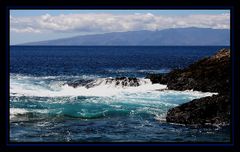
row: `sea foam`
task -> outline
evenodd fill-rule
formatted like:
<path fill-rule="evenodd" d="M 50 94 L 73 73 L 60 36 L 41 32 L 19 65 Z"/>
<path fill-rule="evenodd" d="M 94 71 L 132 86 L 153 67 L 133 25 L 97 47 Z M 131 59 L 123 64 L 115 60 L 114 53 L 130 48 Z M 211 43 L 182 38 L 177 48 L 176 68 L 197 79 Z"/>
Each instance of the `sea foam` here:
<path fill-rule="evenodd" d="M 114 96 L 123 93 L 142 93 L 151 91 L 155 91 L 158 89 L 166 89 L 166 85 L 158 84 L 152 84 L 150 80 L 148 79 L 140 78 L 139 85 L 138 87 L 132 86 L 116 86 L 116 84 L 112 83 L 106 83 L 106 79 L 104 78 L 97 78 L 93 87 L 89 88 L 87 88 L 84 86 L 80 86 L 75 88 L 66 84 L 65 85 L 63 81 L 53 80 L 49 81 L 47 84 L 46 80 L 47 78 L 38 77 L 40 78 L 32 77 L 27 77 L 19 78 L 19 75 L 16 79 L 16 77 L 10 77 L 10 92 L 11 96 L 27 96 L 50 97 L 73 96 Z M 53 76 L 49 78 L 53 79 Z"/>

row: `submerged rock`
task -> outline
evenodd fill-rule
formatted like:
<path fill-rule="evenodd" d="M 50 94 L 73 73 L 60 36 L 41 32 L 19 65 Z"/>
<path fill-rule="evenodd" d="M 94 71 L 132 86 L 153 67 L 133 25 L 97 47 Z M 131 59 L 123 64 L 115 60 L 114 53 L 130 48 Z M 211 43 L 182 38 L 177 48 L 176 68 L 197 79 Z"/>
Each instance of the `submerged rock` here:
<path fill-rule="evenodd" d="M 100 78 L 96 80 L 85 80 L 81 79 L 79 80 L 75 80 L 70 82 L 64 83 L 67 84 L 69 86 L 76 88 L 82 86 L 87 87 L 85 88 L 90 88 L 101 85 L 111 85 L 125 87 L 129 86 L 132 87 L 136 87 L 140 85 L 140 80 L 136 78 L 128 77 L 118 77 L 114 78 Z"/>
<path fill-rule="evenodd" d="M 184 69 L 173 70 L 173 71 L 165 75 L 156 75 L 146 76 L 154 83 L 158 83 L 167 84 L 168 89 L 175 90 L 194 90 L 206 92 L 217 92 L 218 94 L 211 97 L 205 97 L 200 99 L 196 99 L 189 102 L 176 107 L 169 110 L 166 117 L 166 121 L 169 122 L 185 124 L 200 124 L 204 125 L 208 124 L 229 124 L 230 120 L 231 105 L 230 96 L 230 80 L 231 74 L 230 53 L 230 49 L 222 49 L 211 57 L 204 58 Z"/>
<path fill-rule="evenodd" d="M 75 80 L 65 83 L 66 84 L 69 86 L 76 88 L 81 86 L 85 86 L 93 81 L 94 80 L 90 80 L 78 79 L 80 80 Z"/>
<path fill-rule="evenodd" d="M 133 86 L 135 87 L 140 85 L 140 80 L 136 78 L 126 77 L 117 77 L 115 78 L 107 78 L 105 82 L 107 84 L 114 84 L 116 86 L 120 86 L 124 87 L 129 86 Z"/>

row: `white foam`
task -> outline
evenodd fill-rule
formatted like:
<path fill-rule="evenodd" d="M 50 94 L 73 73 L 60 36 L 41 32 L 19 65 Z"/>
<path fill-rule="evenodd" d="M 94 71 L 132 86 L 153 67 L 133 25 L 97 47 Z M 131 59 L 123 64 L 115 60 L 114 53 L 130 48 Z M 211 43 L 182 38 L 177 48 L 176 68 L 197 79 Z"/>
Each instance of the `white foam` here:
<path fill-rule="evenodd" d="M 27 110 L 19 108 L 10 108 L 10 114 L 14 115 L 19 114 L 24 114 L 28 112 Z"/>
<path fill-rule="evenodd" d="M 119 98 L 128 96 L 129 100 L 132 96 L 135 100 L 150 99 L 154 99 L 150 102 L 154 102 L 154 100 L 162 98 L 163 100 L 166 95 L 174 95 L 172 96 L 181 95 L 186 95 L 189 99 L 189 94 L 192 98 L 192 99 L 201 97 L 210 96 L 217 93 L 212 93 L 208 92 L 204 93 L 202 92 L 189 90 L 187 91 L 181 91 L 165 90 L 163 89 L 167 89 L 167 85 L 157 84 L 152 84 L 149 79 L 139 78 L 139 87 L 130 86 L 126 86 L 116 85 L 116 83 L 106 83 L 106 78 L 99 78 L 95 81 L 93 86 L 89 88 L 82 86 L 75 88 L 66 84 L 64 86 L 62 81 L 54 81 L 50 83 L 46 84 L 45 81 L 38 77 L 22 76 L 10 76 L 10 96 L 20 96 L 53 97 L 65 97 L 88 96 L 92 96 L 109 97 L 116 96 Z M 156 91 L 158 90 L 163 90 L 165 91 Z"/>
<path fill-rule="evenodd" d="M 27 80 L 29 81 L 34 80 L 32 81 L 37 80 L 43 80 L 43 81 L 48 79 L 52 80 L 51 79 L 53 80 L 66 79 L 87 79 L 85 80 L 92 79 L 96 79 L 101 77 L 97 75 L 83 75 L 77 76 L 71 75 L 67 75 L 51 76 L 36 76 L 38 77 L 28 75 L 16 74 L 12 74 L 11 72 L 10 77 L 13 80 L 21 80 L 25 81 L 23 80 L 27 81 Z"/>
<path fill-rule="evenodd" d="M 154 118 L 156 118 L 154 119 L 160 122 L 166 122 L 166 113 L 162 113 L 164 114 L 156 114 Z"/>
<path fill-rule="evenodd" d="M 35 113 L 39 113 L 44 114 L 49 113 L 49 110 L 47 109 L 28 109 L 28 110 L 21 108 L 10 108 L 10 118 L 11 118 L 17 115 L 21 115 L 29 113 L 34 111 Z"/>
<path fill-rule="evenodd" d="M 167 73 L 171 71 L 170 69 L 161 69 L 159 70 L 138 70 L 138 72 L 147 73 Z"/>
<path fill-rule="evenodd" d="M 167 73 L 171 71 L 172 70 L 168 69 L 162 68 L 164 69 L 155 70 L 143 69 L 137 70 L 139 69 L 117 69 L 119 70 L 113 69 L 106 69 L 106 71 L 114 73 L 131 73 L 129 72 L 138 73 Z"/>
<path fill-rule="evenodd" d="M 112 96 L 116 95 L 120 93 L 137 93 L 142 92 L 153 91 L 157 89 L 163 89 L 167 87 L 165 85 L 157 84 L 152 84 L 150 80 L 148 79 L 141 79 L 140 82 L 140 86 L 136 87 L 130 86 L 123 87 L 121 86 L 117 86 L 113 83 L 106 84 L 106 80 L 102 78 L 100 78 L 95 82 L 95 86 L 88 88 L 82 86 L 75 88 L 67 85 L 62 85 L 61 81 L 60 83 L 57 82 L 49 84 L 47 87 L 43 85 L 35 84 L 31 81 L 25 80 L 27 81 L 16 81 L 16 79 L 10 79 L 10 94 L 13 96 L 30 96 L 47 97 L 51 97 L 72 96 Z"/>
<path fill-rule="evenodd" d="M 24 109 L 18 108 L 10 108 L 10 119 L 14 118 L 16 115 L 22 114 L 26 114 L 28 111 Z"/>
<path fill-rule="evenodd" d="M 199 91 L 187 90 L 182 91 L 170 90 L 164 90 L 162 91 L 168 94 L 181 95 L 189 95 L 189 94 L 195 97 L 199 97 L 200 98 L 206 96 L 218 95 L 217 94 L 219 93 L 213 92 L 203 92 Z"/>

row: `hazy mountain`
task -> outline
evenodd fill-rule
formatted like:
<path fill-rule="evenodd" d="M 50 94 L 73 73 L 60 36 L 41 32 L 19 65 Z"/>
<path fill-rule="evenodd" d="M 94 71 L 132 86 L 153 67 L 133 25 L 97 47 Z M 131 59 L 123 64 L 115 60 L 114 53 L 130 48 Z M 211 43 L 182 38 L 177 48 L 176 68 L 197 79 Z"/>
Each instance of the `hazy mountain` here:
<path fill-rule="evenodd" d="M 186 45 L 230 45 L 230 30 L 225 29 L 221 29 L 201 28 L 189 27 L 191 28 L 175 28 L 167 29 L 156 31 L 150 31 L 144 30 L 140 31 L 118 32 L 109 33 L 92 35 L 78 36 L 73 37 L 46 41 L 35 42 L 20 44 L 23 45 L 77 45 L 81 46 L 86 45 L 102 45 L 107 46 L 118 45 L 122 45 L 126 46 L 133 45 L 141 46 L 146 45 Z"/>

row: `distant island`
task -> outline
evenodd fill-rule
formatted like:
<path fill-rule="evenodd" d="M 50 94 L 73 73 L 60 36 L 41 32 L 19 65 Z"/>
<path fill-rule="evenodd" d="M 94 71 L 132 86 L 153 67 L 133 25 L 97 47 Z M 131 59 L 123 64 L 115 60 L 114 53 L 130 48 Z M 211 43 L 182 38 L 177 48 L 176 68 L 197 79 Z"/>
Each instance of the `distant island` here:
<path fill-rule="evenodd" d="M 199 28 L 193 27 L 188 28 L 171 28 L 162 30 L 152 31 L 143 30 L 139 31 L 119 32 L 108 33 L 102 34 L 88 35 L 84 35 L 67 38 L 52 40 L 19 44 L 17 45 L 35 45 L 42 46 L 40 45 L 47 46 L 230 46 L 230 30 L 226 29 Z"/>

